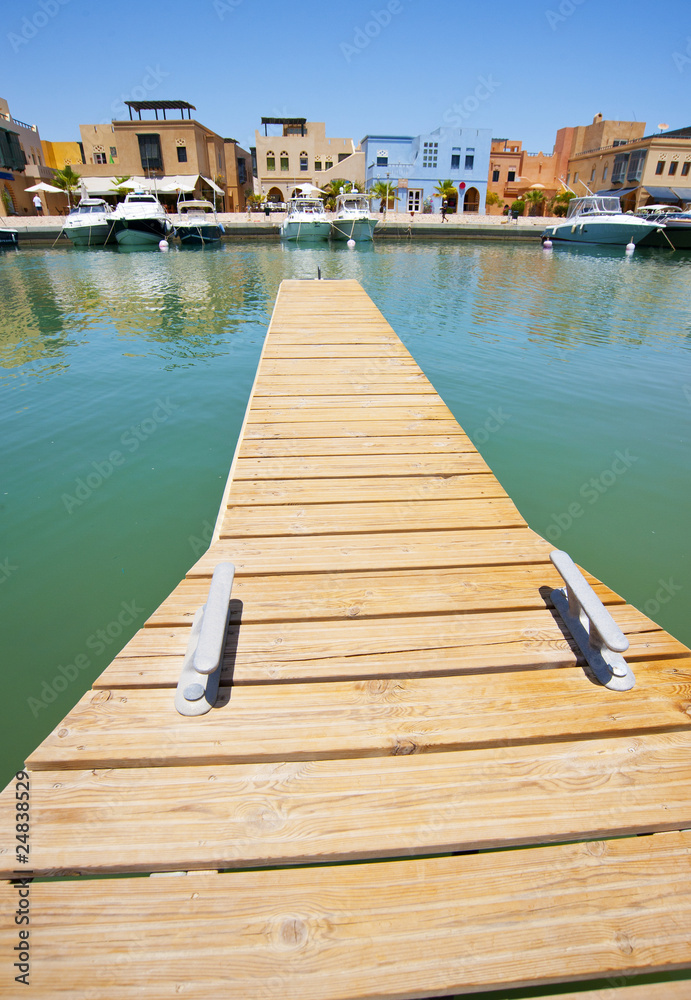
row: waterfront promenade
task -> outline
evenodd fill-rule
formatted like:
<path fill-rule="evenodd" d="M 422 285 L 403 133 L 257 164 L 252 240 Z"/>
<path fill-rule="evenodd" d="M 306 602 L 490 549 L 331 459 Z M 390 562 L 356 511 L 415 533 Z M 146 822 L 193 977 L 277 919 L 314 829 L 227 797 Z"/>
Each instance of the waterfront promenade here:
<path fill-rule="evenodd" d="M 691 652 L 593 576 L 589 581 L 627 638 L 636 687 L 614 692 L 595 683 L 549 596 L 562 582 L 548 556 L 552 547 L 530 528 L 385 319 L 355 280 L 282 282 L 210 548 L 27 762 L 31 795 L 31 871 L 48 879 L 30 886 L 32 986 L 38 995 L 89 997 L 223 996 L 235 1000 L 399 1000 L 528 986 L 610 977 L 610 1000 L 618 1000 L 621 977 L 691 968 L 691 807 L 689 803 Z M 237 567 L 218 703 L 207 716 L 178 716 L 172 702 L 195 612 L 206 599 L 213 567 L 227 559 Z M 5 914 L 17 908 L 14 782 L 0 796 L 0 896 Z M 0 928 L 0 948 L 9 956 L 18 938 L 9 920 Z M 646 987 L 648 998 L 687 996 L 673 984 Z"/>

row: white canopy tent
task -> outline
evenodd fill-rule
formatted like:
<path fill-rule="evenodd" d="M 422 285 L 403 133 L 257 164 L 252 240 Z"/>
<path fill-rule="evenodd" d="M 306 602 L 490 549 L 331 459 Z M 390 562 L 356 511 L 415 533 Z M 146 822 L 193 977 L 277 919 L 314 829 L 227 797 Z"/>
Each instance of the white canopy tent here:
<path fill-rule="evenodd" d="M 132 176 L 120 186 L 132 190 L 139 190 L 153 193 L 174 194 L 178 192 L 189 193 L 194 191 L 200 178 L 217 194 L 223 195 L 223 190 L 210 179 L 198 174 L 196 175 L 168 175 L 157 178 L 148 178 L 141 176 Z M 81 181 L 86 196 L 91 196 L 101 197 L 115 194 L 114 177 L 94 177 L 82 176 Z"/>

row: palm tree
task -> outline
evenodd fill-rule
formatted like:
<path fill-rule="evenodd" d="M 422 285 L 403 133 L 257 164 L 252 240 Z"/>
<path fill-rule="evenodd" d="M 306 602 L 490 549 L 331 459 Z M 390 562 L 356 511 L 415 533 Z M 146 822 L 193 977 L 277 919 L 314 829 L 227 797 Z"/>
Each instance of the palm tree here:
<path fill-rule="evenodd" d="M 114 192 L 117 198 L 124 200 L 128 192 L 133 189 L 133 185 L 127 185 L 126 182 L 130 180 L 130 175 L 125 175 L 127 176 L 118 177 L 111 179 L 111 185 L 115 188 Z"/>
<path fill-rule="evenodd" d="M 541 210 L 545 202 L 545 196 L 543 191 L 539 189 L 528 190 L 523 197 L 523 200 L 529 204 L 529 214 L 536 216 L 542 214 Z"/>
<path fill-rule="evenodd" d="M 373 184 L 370 195 L 380 200 L 380 210 L 386 212 L 386 209 L 391 207 L 391 202 L 395 201 L 396 195 L 396 188 L 394 184 L 388 181 L 378 181 Z"/>
<path fill-rule="evenodd" d="M 68 207 L 71 208 L 70 193 L 73 193 L 79 187 L 80 181 L 80 175 L 74 172 L 69 164 L 60 170 L 54 170 L 53 185 L 66 193 L 68 200 Z"/>
<path fill-rule="evenodd" d="M 330 211 L 334 211 L 337 196 L 342 193 L 347 189 L 351 182 L 341 178 L 334 178 L 325 185 L 322 189 L 326 195 L 325 202 L 325 208 Z"/>
<path fill-rule="evenodd" d="M 565 216 L 568 209 L 568 205 L 572 198 L 576 197 L 575 193 L 565 189 L 557 193 L 550 201 L 549 210 L 553 215 L 561 217 Z"/>

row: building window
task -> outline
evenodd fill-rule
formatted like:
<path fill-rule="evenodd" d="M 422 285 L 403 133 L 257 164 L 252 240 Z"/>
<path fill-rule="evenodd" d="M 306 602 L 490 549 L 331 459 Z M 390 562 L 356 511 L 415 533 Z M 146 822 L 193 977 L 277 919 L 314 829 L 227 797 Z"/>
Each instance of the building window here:
<path fill-rule="evenodd" d="M 632 181 L 636 182 L 641 181 L 647 150 L 634 150 L 630 155 L 627 174 L 627 181 Z"/>
<path fill-rule="evenodd" d="M 568 186 L 570 179 L 570 173 L 567 173 L 566 178 L 566 182 L 565 182 Z"/>
<path fill-rule="evenodd" d="M 302 151 L 300 155 L 300 171 L 308 171 L 309 167 L 308 166 L 308 156 L 307 152 Z"/>
<path fill-rule="evenodd" d="M 333 167 L 333 163 L 331 158 L 327 157 L 325 164 L 325 170 L 329 170 Z"/>
<path fill-rule="evenodd" d="M 619 183 L 624 181 L 628 167 L 630 155 L 629 152 L 615 155 L 611 180 L 612 183 Z"/>
<path fill-rule="evenodd" d="M 161 170 L 163 167 L 163 163 L 160 142 L 160 136 L 157 134 L 138 134 L 139 147 L 141 163 L 144 170 Z"/>
<path fill-rule="evenodd" d="M 656 175 L 660 175 L 664 172 L 665 161 L 661 160 L 657 162 L 656 169 L 655 171 Z"/>
<path fill-rule="evenodd" d="M 177 155 L 177 159 L 179 163 L 183 163 L 187 162 L 187 150 L 185 146 L 176 146 Z"/>
<path fill-rule="evenodd" d="M 507 175 L 507 182 L 511 183 L 515 181 L 516 177 L 516 173 L 515 169 L 509 169 Z M 568 181 L 568 176 L 567 178 L 567 183 Z"/>
<path fill-rule="evenodd" d="M 267 165 L 267 171 L 275 171 L 276 168 L 275 155 L 272 151 L 267 151 L 266 161 Z"/>
<path fill-rule="evenodd" d="M 426 142 L 423 145 L 423 168 L 437 169 L 438 151 L 438 143 Z"/>
<path fill-rule="evenodd" d="M 317 171 L 321 171 L 322 169 L 322 161 L 320 160 L 315 160 L 314 166 L 314 170 Z"/>
<path fill-rule="evenodd" d="M 612 145 L 614 147 L 615 147 L 627 144 L 628 140 L 624 140 L 621 139 L 617 140 L 613 140 Z"/>
<path fill-rule="evenodd" d="M 472 170 L 474 166 L 474 155 L 466 153 L 465 160 L 465 170 Z"/>
<path fill-rule="evenodd" d="M 608 172 L 608 165 L 605 165 L 603 169 L 603 179 L 602 177 L 603 182 L 606 181 Z"/>
<path fill-rule="evenodd" d="M 376 166 L 381 167 L 388 166 L 388 155 L 377 155 L 376 162 Z"/>
<path fill-rule="evenodd" d="M 94 164 L 104 164 L 107 162 L 106 158 L 106 154 L 103 152 L 98 152 L 94 154 Z"/>
<path fill-rule="evenodd" d="M 350 154 L 348 153 L 339 153 L 338 156 L 338 161 L 339 163 L 348 158 Z"/>
<path fill-rule="evenodd" d="M 110 156 L 112 160 L 113 160 L 117 158 L 117 148 L 112 146 L 109 148 L 110 152 Z"/>
<path fill-rule="evenodd" d="M 237 161 L 238 179 L 238 183 L 242 184 L 246 183 L 247 179 L 247 175 L 246 162 L 245 158 L 238 158 Z"/>
<path fill-rule="evenodd" d="M 668 174 L 671 175 L 675 175 L 677 170 L 678 165 L 678 161 L 671 161 L 669 167 Z"/>
<path fill-rule="evenodd" d="M 682 166 L 681 175 L 684 176 L 688 176 L 689 172 L 690 165 L 689 161 L 686 161 Z"/>
<path fill-rule="evenodd" d="M 596 168 L 597 167 L 593 166 L 591 171 L 590 180 L 591 183 L 594 180 L 596 172 Z"/>
<path fill-rule="evenodd" d="M 574 184 L 578 182 L 579 176 L 579 172 L 575 172 L 574 177 Z"/>
<path fill-rule="evenodd" d="M 492 173 L 492 181 L 494 182 L 498 182 L 500 178 L 500 170 L 496 169 L 494 169 Z"/>
<path fill-rule="evenodd" d="M 289 171 L 289 157 L 287 151 L 282 151 L 280 155 L 280 170 L 285 172 Z"/>
<path fill-rule="evenodd" d="M 452 147 L 451 162 L 451 169 L 456 170 L 460 168 L 460 147 Z"/>

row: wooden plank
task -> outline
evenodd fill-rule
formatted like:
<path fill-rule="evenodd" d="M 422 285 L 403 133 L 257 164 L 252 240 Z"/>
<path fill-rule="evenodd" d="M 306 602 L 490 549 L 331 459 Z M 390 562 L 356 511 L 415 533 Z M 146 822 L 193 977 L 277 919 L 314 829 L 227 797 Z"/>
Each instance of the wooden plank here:
<path fill-rule="evenodd" d="M 381 457 L 371 454 L 356 456 L 321 456 L 319 461 L 303 456 L 275 459 L 238 457 L 234 472 L 234 483 L 244 480 L 277 480 L 290 478 L 309 479 L 323 478 L 327 479 L 371 476 L 385 472 L 385 476 L 438 476 L 474 474 L 491 471 L 482 457 L 476 452 L 461 452 L 452 454 L 388 455 L 383 471 Z"/>
<path fill-rule="evenodd" d="M 224 518 L 220 534 L 220 538 L 262 536 L 352 533 L 356 529 L 362 532 L 395 531 L 411 527 L 421 529 L 523 527 L 526 523 L 508 498 L 487 498 L 480 500 L 431 500 L 348 503 L 309 504 L 280 507 L 269 505 L 259 505 L 252 507 L 233 507 L 232 501 Z"/>
<path fill-rule="evenodd" d="M 277 575 L 243 576 L 235 580 L 231 600 L 231 621 L 242 622 L 345 619 L 379 617 L 420 613 L 431 614 L 497 610 L 540 609 L 551 603 L 548 596 L 550 590 L 562 584 L 561 578 L 550 562 L 536 565 L 501 567 L 448 568 L 422 569 L 416 572 L 414 585 L 401 571 L 339 572 L 292 574 L 289 580 Z M 197 609 L 205 604 L 210 582 L 209 578 L 184 580 L 146 621 L 148 625 L 164 626 L 190 624 Z M 598 597 L 606 604 L 623 604 L 624 600 L 591 576 L 589 581 Z"/>
<path fill-rule="evenodd" d="M 332 376 L 302 374 L 298 384 L 292 376 L 279 376 L 265 375 L 260 368 L 255 387 L 255 397 L 303 394 L 308 393 L 315 396 L 348 395 L 363 394 L 371 397 L 375 392 L 377 397 L 389 394 L 412 394 L 437 396 L 436 390 L 427 380 L 421 371 L 403 375 L 394 375 L 377 372 L 368 372 L 358 379 L 349 379 L 346 385 L 342 379 L 336 379 Z"/>
<path fill-rule="evenodd" d="M 546 993 L 542 990 L 539 995 L 525 996 L 523 1000 L 691 1000 L 691 975 L 687 978 L 677 981 L 668 979 L 663 982 L 647 982 L 642 985 L 636 985 L 634 980 L 629 980 L 633 985 L 625 985 L 626 978 L 619 975 L 611 975 L 607 986 L 592 990 L 580 990 L 576 992 L 566 992 L 562 989 L 554 993 Z"/>
<path fill-rule="evenodd" d="M 32 992 L 39 996 L 69 996 L 71 1000 L 157 998 L 182 993 L 191 1000 L 351 1000 L 355 998 L 416 998 L 627 975 L 667 972 L 689 965 L 688 928 L 691 922 L 691 856 L 689 834 L 669 833 L 650 837 L 514 851 L 507 853 L 279 871 L 189 875 L 185 877 L 34 884 L 31 888 Z M 6 920 L 0 929 L 0 947 L 7 956 L 17 942 L 16 928 Z M 7 913 L 16 908 L 17 887 L 0 886 L 0 902 Z"/>
<path fill-rule="evenodd" d="M 234 480 L 231 501 L 233 509 L 245 505 L 256 507 L 264 505 L 281 506 L 300 504 L 327 504 L 336 500 L 342 503 L 365 503 L 374 501 L 459 500 L 487 498 L 507 498 L 507 495 L 492 473 L 476 473 L 421 476 L 383 476 L 301 479 L 292 478 L 263 481 Z"/>
<path fill-rule="evenodd" d="M 421 753 L 544 742 L 562 739 L 658 732 L 691 728 L 691 662 L 680 667 L 675 660 L 636 667 L 636 689 L 622 696 L 590 682 L 580 667 L 438 677 L 406 677 L 343 682 L 252 685 L 222 689 L 215 709 L 207 716 L 185 720 L 174 712 L 171 690 L 101 690 L 88 692 L 26 762 L 31 769 L 127 767 L 329 759 Z"/>
<path fill-rule="evenodd" d="M 411 531 L 347 534 L 335 536 L 311 536 L 308 544 L 300 536 L 220 539 L 187 572 L 187 578 L 210 576 L 219 561 L 233 561 L 238 574 L 257 573 L 288 573 L 309 571 L 391 569 L 451 566 L 505 565 L 538 562 L 545 563 L 553 547 L 528 528 L 512 527 L 483 529 Z"/>
<path fill-rule="evenodd" d="M 383 423 L 386 427 L 380 432 L 385 434 L 388 422 L 454 420 L 453 415 L 446 405 L 438 401 L 431 401 L 429 397 L 423 397 L 423 403 L 406 406 L 387 405 L 383 406 L 372 405 L 368 406 L 352 404 L 347 402 L 319 407 L 290 407 L 276 403 L 269 408 L 257 409 L 253 408 L 248 417 L 248 426 L 272 425 L 278 422 L 285 423 L 289 426 L 300 422 L 315 423 L 333 423 L 345 421 L 349 424 L 354 421 L 367 421 L 371 423 L 370 432 L 379 432 L 379 426 Z"/>
<path fill-rule="evenodd" d="M 333 412 L 331 420 L 278 421 L 274 422 L 248 423 L 245 429 L 245 439 L 274 438 L 286 439 L 297 438 L 368 437 L 372 435 L 394 437 L 420 435 L 432 436 L 454 434 L 458 426 L 453 418 L 426 418 L 414 416 L 400 419 L 383 418 L 374 423 L 370 420 L 354 418 L 351 410 L 339 416 L 337 412 Z"/>
<path fill-rule="evenodd" d="M 414 755 L 244 764 L 31 771 L 31 866 L 35 874 L 166 871 L 334 861 L 486 849 L 680 829 L 691 826 L 691 801 L 688 790 L 691 731 L 656 734 Z M 14 802 L 1 813 L 0 877 L 10 877 L 16 866 L 13 847 Z"/>
<path fill-rule="evenodd" d="M 344 456 L 355 457 L 365 455 L 396 455 L 435 454 L 466 453 L 474 450 L 469 438 L 461 432 L 459 428 L 456 432 L 431 435 L 418 435 L 359 437 L 344 437 L 339 435 L 329 438 L 320 438 L 291 440 L 269 439 L 242 440 L 238 450 L 239 457 L 283 457 Z"/>
<path fill-rule="evenodd" d="M 337 407 L 352 407 L 364 410 L 367 416 L 375 407 L 382 408 L 399 407 L 432 408 L 440 406 L 441 400 L 433 393 L 407 392 L 402 387 L 400 392 L 376 395 L 376 403 L 372 401 L 371 391 L 367 394 L 335 392 L 318 394 L 313 393 L 297 395 L 255 395 L 252 407 L 253 415 L 269 412 L 278 408 L 289 410 L 292 416 L 293 410 L 304 410 Z"/>

